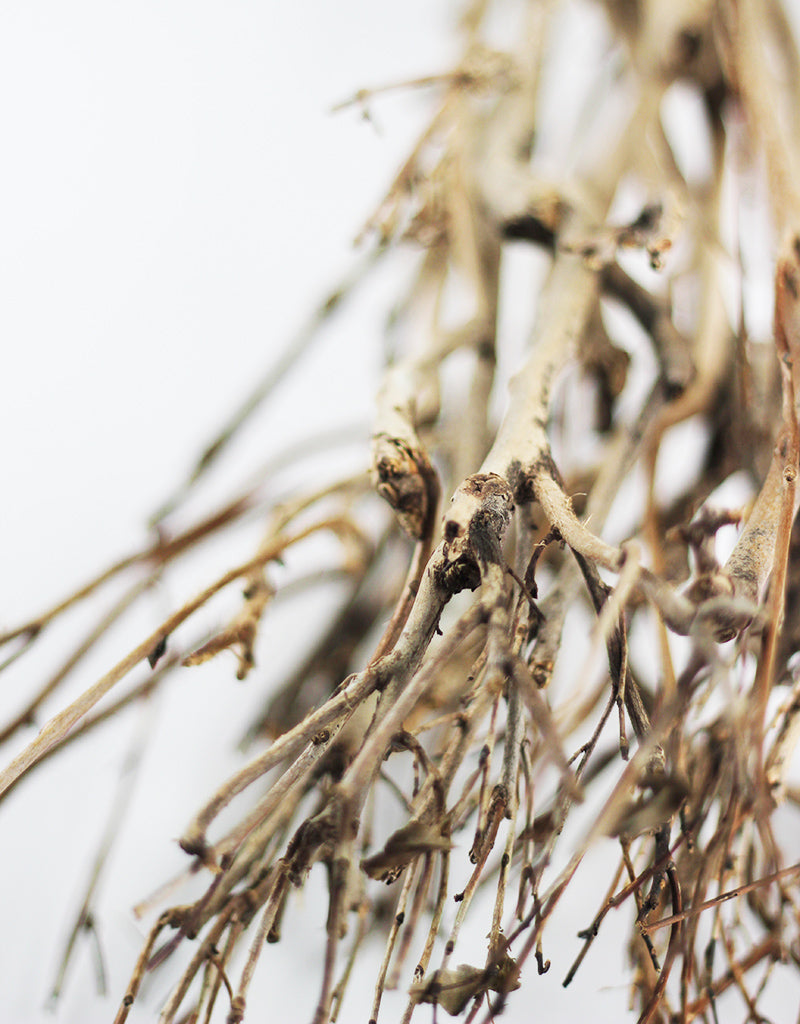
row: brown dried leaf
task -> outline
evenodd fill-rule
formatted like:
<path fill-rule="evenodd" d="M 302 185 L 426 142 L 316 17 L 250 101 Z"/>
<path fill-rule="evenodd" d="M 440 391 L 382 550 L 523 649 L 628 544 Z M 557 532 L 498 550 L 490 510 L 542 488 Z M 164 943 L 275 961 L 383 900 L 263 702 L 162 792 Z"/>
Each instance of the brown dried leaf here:
<path fill-rule="evenodd" d="M 408 864 L 420 854 L 450 850 L 452 846 L 449 837 L 442 835 L 440 824 L 426 824 L 418 820 L 413 820 L 392 834 L 381 851 L 361 861 L 361 867 L 369 877 L 391 884 Z"/>
<path fill-rule="evenodd" d="M 515 961 L 506 954 L 494 967 L 481 969 L 464 963 L 454 968 L 437 971 L 411 986 L 410 996 L 417 1003 L 428 1003 L 441 1006 L 448 1014 L 455 1016 L 461 1013 L 472 998 L 490 991 L 503 993 L 520 989 L 519 972 Z"/>

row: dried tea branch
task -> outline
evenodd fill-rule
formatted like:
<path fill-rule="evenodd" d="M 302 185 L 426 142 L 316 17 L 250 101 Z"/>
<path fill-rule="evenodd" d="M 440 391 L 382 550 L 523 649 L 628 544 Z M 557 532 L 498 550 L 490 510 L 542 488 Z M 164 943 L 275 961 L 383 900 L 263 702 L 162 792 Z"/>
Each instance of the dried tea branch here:
<path fill-rule="evenodd" d="M 16 648 L 3 667 L 19 667 L 52 623 L 115 576 L 141 569 L 144 575 L 46 680 L 26 694 L 2 738 L 15 736 L 129 609 L 143 605 L 157 577 L 173 578 L 186 551 L 197 551 L 250 512 L 263 514 L 264 532 L 253 553 L 184 604 L 104 676 L 61 710 L 0 774 L 0 795 L 38 764 L 144 696 L 183 662 L 228 676 L 223 651 L 235 651 L 238 678 L 259 689 L 245 743 L 260 744 L 196 808 L 179 840 L 201 894 L 160 915 L 136 963 L 116 1021 L 124 1022 L 148 971 L 180 965 L 160 1020 L 170 1024 L 192 1003 L 189 1019 L 243 1021 L 271 945 L 297 933 L 295 893 L 315 871 L 327 885 L 327 916 L 312 1019 L 317 1024 L 344 1016 L 362 988 L 371 1022 L 394 1013 L 392 988 L 404 989 L 404 1024 L 426 1003 L 452 1016 L 492 1019 L 520 987 L 535 994 L 538 974 L 565 959 L 572 990 L 609 911 L 626 905 L 632 955 L 633 1021 L 723 1016 L 736 992 L 757 1019 L 769 993 L 798 968 L 798 869 L 785 865 L 786 829 L 773 809 L 794 787 L 792 760 L 800 720 L 796 663 L 800 582 L 796 479 L 800 460 L 800 131 L 789 84 L 800 82 L 800 65 L 779 0 L 604 0 L 595 43 L 614 65 L 586 84 L 568 161 L 548 133 L 547 110 L 561 118 L 552 75 L 574 78 L 574 39 L 562 30 L 569 4 L 531 0 L 518 7 L 510 52 L 498 52 L 489 3 L 473 0 L 464 11 L 461 56 L 447 69 L 392 88 L 425 88 L 431 114 L 366 227 L 380 239 L 358 268 L 311 316 L 308 328 L 263 379 L 155 518 L 171 514 L 308 349 L 317 330 L 377 259 L 400 245 L 417 253 L 416 273 L 394 321 L 396 349 L 380 376 L 372 438 L 360 438 L 376 498 L 365 474 L 332 483 L 310 478 L 278 502 L 260 483 L 172 538 L 163 532 L 40 616 L 0 637 Z M 749 241 L 729 206 L 743 202 L 747 159 L 770 196 L 756 214 L 784 240 L 776 251 L 774 350 L 745 335 L 748 299 L 731 319 L 728 276 L 749 277 Z M 328 623 L 302 621 L 300 655 L 275 688 L 266 689 L 271 603 L 334 564 L 348 579 Z M 216 633 L 177 653 L 166 641 L 220 591 L 241 578 L 245 598 Z M 549 266 L 519 328 L 508 268 L 521 245 Z M 596 912 L 577 952 L 557 941 L 564 893 L 581 888 Z M 337 555 L 283 584 L 276 564 L 309 537 L 332 536 Z M 703 113 L 691 146 L 705 158 L 702 171 L 693 170 L 666 112 L 683 94 Z M 370 937 L 382 939 L 383 957 L 369 985 L 353 984 Z M 592 859 L 612 840 L 623 848 L 611 878 L 593 878 Z M 155 671 L 121 697 L 98 704 L 143 660 Z M 461 963 L 463 936 L 472 923 L 486 945 L 479 964 Z M 735 514 L 715 507 L 719 484 L 738 490 Z M 379 89 L 355 93 L 357 107 L 380 103 Z M 678 437 L 686 449 L 665 475 L 665 460 Z M 745 976 L 758 964 L 771 967 L 759 986 Z M 478 893 L 493 885 L 482 922 Z M 773 53 L 786 78 L 777 80 L 766 54 Z"/>
<path fill-rule="evenodd" d="M 670 926 L 676 922 L 701 913 L 705 910 L 730 900 L 787 877 L 792 877 L 800 872 L 800 865 L 796 864 L 765 877 L 723 893 L 698 905 L 666 918 L 642 926 L 645 931 L 650 932 L 665 927 Z"/>
<path fill-rule="evenodd" d="M 68 733 L 95 704 L 138 663 L 151 655 L 169 635 L 218 592 L 232 582 L 263 566 L 291 545 L 320 530 L 342 525 L 336 522 L 325 521 L 300 531 L 295 536 L 280 538 L 264 549 L 254 558 L 230 570 L 167 619 L 162 626 L 136 647 L 98 682 L 47 723 L 33 742 L 14 759 L 0 775 L 0 795 Z"/>

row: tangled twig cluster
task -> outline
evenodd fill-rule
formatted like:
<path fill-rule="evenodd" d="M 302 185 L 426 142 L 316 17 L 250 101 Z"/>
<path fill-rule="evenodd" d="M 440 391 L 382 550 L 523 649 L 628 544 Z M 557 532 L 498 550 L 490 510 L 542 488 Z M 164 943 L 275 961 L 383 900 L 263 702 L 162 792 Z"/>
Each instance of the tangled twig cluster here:
<path fill-rule="evenodd" d="M 796 532 L 800 334 L 800 142 L 796 111 L 800 66 L 780 0 L 604 0 L 616 77 L 590 99 L 592 118 L 603 127 L 575 141 L 583 173 L 546 180 L 537 121 L 562 4 L 528 0 L 515 53 L 490 50 L 484 32 L 490 4 L 473 0 L 462 19 L 463 58 L 454 70 L 416 83 L 438 94 L 438 107 L 362 235 L 371 252 L 360 272 L 321 306 L 314 323 L 337 314 L 341 298 L 399 245 L 419 251 L 417 274 L 394 322 L 399 344 L 378 391 L 370 473 L 324 485 L 273 508 L 257 487 L 181 533 L 169 527 L 184 490 L 160 511 L 155 540 L 38 618 L 1 637 L 19 658 L 57 618 L 113 577 L 148 570 L 1 734 L 15 735 L 103 633 L 184 554 L 255 511 L 267 520 L 259 548 L 171 615 L 107 674 L 54 717 L 0 775 L 2 793 L 67 745 L 154 690 L 174 671 L 234 650 L 242 679 L 257 661 L 260 623 L 277 595 L 269 567 L 316 533 L 336 537 L 350 590 L 333 623 L 253 723 L 246 742 L 265 746 L 198 810 L 179 843 L 208 884 L 198 900 L 162 911 L 138 959 L 116 1020 L 123 1024 L 147 971 L 183 956 L 183 972 L 161 1013 L 161 1021 L 243 1020 L 250 982 L 268 943 L 278 941 L 296 890 L 318 863 L 327 870 L 330 907 L 315 1024 L 336 1018 L 362 942 L 383 927 L 381 883 L 391 884 L 392 910 L 370 1016 L 376 1022 L 386 985 L 407 987 L 406 1023 L 424 1002 L 468 1019 L 496 1013 L 520 986 L 535 987 L 527 961 L 546 972 L 548 927 L 590 848 L 603 838 L 619 843 L 619 860 L 564 983 L 571 983 L 610 910 L 631 901 L 632 994 L 640 1023 L 714 1016 L 728 989 L 738 991 L 753 1021 L 774 966 L 800 967 L 798 864 L 787 864 L 772 812 L 782 800 L 800 801 L 789 774 L 800 708 L 792 657 L 800 637 L 800 535 Z M 759 174 L 766 182 L 765 217 L 780 237 L 775 272 L 774 346 L 746 336 L 745 317 L 729 315 L 731 266 L 747 276 L 726 196 Z M 525 356 L 508 383 L 506 410 L 495 427 L 496 370 L 509 339 L 501 317 L 507 253 L 522 243 L 550 258 Z M 660 118 L 664 96 L 679 81 L 702 102 L 709 173 L 688 179 Z M 662 501 L 655 479 L 661 440 L 692 417 L 701 417 L 699 468 L 677 497 Z M 481 885 L 496 887 L 483 964 L 456 964 L 459 936 Z M 184 638 L 183 625 L 220 590 L 244 582 L 241 610 L 211 637 Z M 566 375 L 569 389 L 595 402 L 589 456 L 581 463 L 568 451 L 575 434 L 553 397 Z M 596 657 L 576 666 L 570 614 L 577 605 L 596 615 L 591 650 L 607 652 L 599 680 Z M 221 456 L 253 406 L 268 397 L 285 368 L 281 367 L 201 459 L 187 489 Z M 711 496 L 736 473 L 746 475 L 754 498 L 742 509 L 717 509 Z M 607 540 L 619 494 L 638 471 L 645 484 L 628 503 L 624 542 Z M 374 838 L 375 794 L 393 792 L 401 811 L 391 835 Z M 644 389 L 628 379 L 646 337 L 653 371 Z M 453 893 L 449 870 L 456 855 L 473 865 L 464 890 Z M 629 195 L 643 196 L 635 216 L 620 224 L 612 214 Z M 153 671 L 119 697 L 118 685 L 145 659 Z M 726 561 L 717 558 L 718 533 L 741 524 Z M 592 816 L 580 839 L 566 827 L 579 805 Z M 241 945 L 248 950 L 236 980 L 231 967 Z M 366 110 L 376 95 L 363 90 L 352 101 Z M 456 353 L 468 369 L 460 378 L 449 371 Z M 376 491 L 395 516 L 376 516 Z M 229 804 L 240 812 L 216 825 Z M 677 300 L 690 284 L 692 305 Z"/>

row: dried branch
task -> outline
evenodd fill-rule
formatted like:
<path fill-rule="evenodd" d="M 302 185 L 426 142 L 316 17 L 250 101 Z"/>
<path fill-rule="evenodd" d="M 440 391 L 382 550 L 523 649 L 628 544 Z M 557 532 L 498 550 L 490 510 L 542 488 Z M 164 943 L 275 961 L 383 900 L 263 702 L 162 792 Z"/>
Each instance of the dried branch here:
<path fill-rule="evenodd" d="M 472 0 L 462 16 L 462 52 L 448 69 L 383 89 L 359 90 L 351 102 L 365 111 L 388 89 L 425 89 L 431 114 L 366 227 L 379 242 L 310 317 L 307 328 L 260 382 L 155 518 L 162 532 L 42 614 L 1 636 L 15 670 L 54 631 L 47 628 L 115 577 L 139 572 L 117 604 L 29 690 L 0 738 L 16 736 L 110 631 L 146 602 L 156 579 L 180 579 L 183 558 L 257 511 L 265 521 L 254 551 L 169 615 L 108 672 L 55 714 L 0 774 L 0 797 L 37 765 L 154 691 L 182 663 L 228 673 L 221 651 L 235 652 L 238 678 L 259 689 L 245 742 L 268 744 L 241 760 L 192 814 L 179 843 L 191 859 L 175 887 L 194 877 L 201 894 L 159 916 L 136 963 L 116 1020 L 123 1024 L 148 972 L 179 964 L 160 1020 L 210 1020 L 227 991 L 230 1024 L 244 1020 L 267 947 L 296 929 L 293 895 L 315 869 L 328 880 L 326 942 L 318 973 L 315 1024 L 337 1018 L 356 988 L 371 988 L 371 1021 L 389 1009 L 391 987 L 408 990 L 403 1024 L 425 1003 L 457 1017 L 493 1019 L 518 987 L 535 994 L 536 977 L 563 957 L 556 939 L 565 891 L 581 887 L 596 912 L 564 982 L 572 984 L 608 912 L 627 903 L 638 1023 L 726 1014 L 730 988 L 759 1020 L 767 985 L 796 970 L 800 869 L 782 866 L 791 841 L 774 807 L 797 789 L 792 760 L 800 720 L 796 660 L 800 582 L 797 475 L 800 459 L 800 125 L 793 98 L 800 67 L 780 0 L 604 0 L 606 28 L 588 28 L 615 68 L 586 83 L 568 160 L 547 135 L 558 75 L 573 77 L 573 43 L 560 27 L 564 4 L 531 0 L 508 14 L 514 52 L 498 52 L 488 2 Z M 168 535 L 164 523 L 310 346 L 318 330 L 384 252 L 402 245 L 418 253 L 412 285 L 395 309 L 395 351 L 379 378 L 368 476 L 308 481 L 277 499 L 262 480 L 306 449 L 289 447 L 242 493 L 190 528 Z M 331 570 L 348 579 L 326 621 L 301 623 L 301 651 L 283 678 L 265 687 L 272 602 Z M 769 201 L 750 210 L 783 239 L 776 251 L 774 349 L 748 336 L 750 244 L 731 209 L 758 192 L 750 180 L 765 183 Z M 546 273 L 527 307 L 527 333 L 510 316 L 509 254 L 532 244 Z M 226 586 L 241 579 L 245 596 L 223 624 L 188 646 L 171 638 Z M 703 122 L 691 144 L 704 158 L 702 171 L 691 170 L 664 111 L 690 95 Z M 331 536 L 337 553 L 283 584 L 276 565 L 306 539 Z M 352 986 L 367 938 L 380 934 L 385 952 L 373 984 Z M 591 856 L 613 836 L 623 850 L 614 878 L 593 878 Z M 459 962 L 464 931 L 473 923 L 487 945 L 479 966 Z M 110 691 L 145 660 L 152 672 L 122 695 Z M 741 488 L 734 512 L 714 506 L 718 486 Z M 730 317 L 732 273 L 743 296 L 738 317 Z M 452 865 L 469 869 L 462 891 L 451 892 Z M 691 454 L 664 465 L 677 437 Z M 91 918 L 92 885 L 72 936 Z M 493 885 L 485 921 L 476 895 Z M 768 968 L 759 986 L 745 977 L 759 963 Z M 459 906 L 446 928 L 445 907 L 452 896 Z M 238 982 L 231 970 L 244 946 Z"/>

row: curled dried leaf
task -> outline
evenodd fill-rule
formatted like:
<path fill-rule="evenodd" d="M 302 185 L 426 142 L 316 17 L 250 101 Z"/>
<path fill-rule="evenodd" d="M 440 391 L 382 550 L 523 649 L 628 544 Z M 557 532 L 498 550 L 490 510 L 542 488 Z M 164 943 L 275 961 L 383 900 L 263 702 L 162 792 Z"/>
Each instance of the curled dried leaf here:
<path fill-rule="evenodd" d="M 183 660 L 183 665 L 189 667 L 205 663 L 224 650 L 235 650 L 239 663 L 237 678 L 243 680 L 255 664 L 255 660 L 253 651 L 259 624 L 265 608 L 274 593 L 272 588 L 262 576 L 251 581 L 244 593 L 245 603 L 226 629 L 215 636 Z"/>
<path fill-rule="evenodd" d="M 489 968 L 479 968 L 463 963 L 454 968 L 436 971 L 413 985 L 410 990 L 411 999 L 418 1003 L 428 1003 L 441 1006 L 448 1014 L 455 1016 L 461 1013 L 471 999 L 490 991 L 504 993 L 520 989 L 519 970 L 515 961 L 506 954 L 497 964 Z"/>
<path fill-rule="evenodd" d="M 409 863 L 421 854 L 451 850 L 452 844 L 448 836 L 442 834 L 441 824 L 427 824 L 417 820 L 413 820 L 392 834 L 381 851 L 361 861 L 362 870 L 370 877 L 391 884 Z"/>

